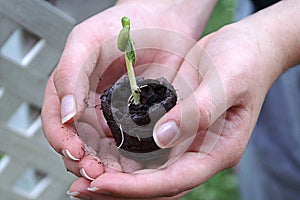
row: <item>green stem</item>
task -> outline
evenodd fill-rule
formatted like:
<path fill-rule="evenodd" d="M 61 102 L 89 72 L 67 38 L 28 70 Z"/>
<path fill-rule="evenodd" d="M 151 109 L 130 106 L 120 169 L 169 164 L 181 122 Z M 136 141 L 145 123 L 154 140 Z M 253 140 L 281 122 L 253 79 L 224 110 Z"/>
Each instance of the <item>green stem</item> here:
<path fill-rule="evenodd" d="M 128 58 L 126 54 L 125 55 L 125 59 L 128 75 L 131 89 L 133 98 L 134 100 L 134 104 L 139 104 L 140 102 L 140 89 L 138 85 L 137 84 L 134 71 L 132 63 Z"/>
<path fill-rule="evenodd" d="M 120 51 L 125 52 L 125 60 L 131 89 L 133 100 L 134 98 L 134 104 L 139 104 L 140 102 L 140 89 L 137 84 L 134 72 L 133 65 L 136 61 L 136 55 L 133 41 L 130 37 L 130 22 L 129 18 L 125 17 L 124 16 L 121 20 L 123 28 L 121 30 L 119 34 L 118 39 L 117 45 Z"/>

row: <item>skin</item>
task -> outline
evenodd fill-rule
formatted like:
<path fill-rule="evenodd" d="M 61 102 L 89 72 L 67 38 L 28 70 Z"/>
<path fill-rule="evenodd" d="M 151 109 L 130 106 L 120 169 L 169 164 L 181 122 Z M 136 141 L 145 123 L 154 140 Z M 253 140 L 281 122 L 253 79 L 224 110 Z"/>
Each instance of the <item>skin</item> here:
<path fill-rule="evenodd" d="M 44 132 L 49 142 L 59 154 L 66 148 L 78 161 L 64 158 L 65 166 L 76 175 L 80 177 L 70 186 L 70 192 L 79 192 L 75 197 L 95 199 L 177 199 L 215 174 L 238 163 L 246 147 L 254 127 L 264 99 L 267 92 L 276 79 L 288 68 L 300 62 L 300 43 L 297 38 L 300 32 L 300 19 L 296 17 L 300 4 L 298 0 L 286 0 L 253 15 L 239 22 L 227 26 L 203 38 L 188 51 L 187 55 L 194 65 L 170 54 L 157 51 L 147 52 L 147 58 L 141 59 L 137 56 L 139 64 L 147 64 L 150 60 L 161 64 L 168 63 L 173 63 L 173 73 L 166 74 L 178 89 L 182 100 L 156 124 L 155 133 L 160 125 L 171 120 L 175 122 L 179 128 L 181 135 L 169 146 L 173 146 L 179 142 L 194 136 L 193 143 L 183 156 L 165 169 L 147 173 L 123 174 L 117 166 L 117 162 L 111 161 L 115 167 L 110 168 L 97 162 L 93 155 L 82 149 L 83 143 L 69 124 L 62 124 L 60 116 L 60 100 L 67 94 L 74 94 L 76 98 L 76 111 L 75 119 L 79 117 L 85 108 L 84 99 L 87 94 L 88 78 L 96 66 L 90 65 L 84 71 L 73 66 L 82 66 L 88 56 L 94 49 L 95 43 L 101 43 L 111 35 L 116 35 L 120 29 L 119 21 L 123 15 L 136 20 L 136 24 L 132 23 L 132 27 L 142 28 L 146 27 L 167 28 L 197 39 L 197 35 L 202 29 L 215 3 L 211 1 L 204 2 L 200 7 L 201 14 L 188 18 L 189 11 L 199 4 L 195 1 L 191 1 L 192 7 L 180 7 L 182 1 L 161 1 L 149 4 L 145 1 L 132 1 L 120 1 L 118 5 L 93 17 L 74 28 L 69 37 L 64 51 L 57 67 L 49 80 L 45 93 L 45 98 L 42 114 Z M 179 7 L 188 14 L 181 20 L 175 20 L 170 11 L 165 15 L 166 23 L 160 17 L 168 7 L 175 13 Z M 219 137 L 207 152 L 200 147 L 206 144 L 205 136 L 210 133 Z M 114 81 L 115 66 L 111 64 L 106 73 L 111 76 L 102 82 L 104 87 Z M 188 83 L 193 92 L 187 94 L 180 86 L 180 77 L 188 77 Z M 188 116 L 199 116 L 196 126 L 187 126 L 192 119 L 182 117 L 182 113 Z M 101 130 L 105 135 L 109 131 L 104 123 L 86 130 Z M 96 24 L 103 24 L 108 23 L 105 16 L 109 16 L 110 25 L 108 30 L 99 29 Z M 81 177 L 80 171 L 83 167 L 93 181 Z M 139 73 L 146 75 L 153 72 L 147 66 Z M 104 62 L 99 49 L 95 54 L 95 58 Z M 203 23 L 197 26 L 195 22 L 204 16 Z M 129 161 L 129 166 L 135 165 L 139 168 L 138 164 Z M 77 81 L 83 84 L 75 88 Z M 149 16 L 155 17 L 149 21 Z M 92 191 L 86 190 L 93 187 Z M 138 10 L 144 11 L 139 14 Z"/>

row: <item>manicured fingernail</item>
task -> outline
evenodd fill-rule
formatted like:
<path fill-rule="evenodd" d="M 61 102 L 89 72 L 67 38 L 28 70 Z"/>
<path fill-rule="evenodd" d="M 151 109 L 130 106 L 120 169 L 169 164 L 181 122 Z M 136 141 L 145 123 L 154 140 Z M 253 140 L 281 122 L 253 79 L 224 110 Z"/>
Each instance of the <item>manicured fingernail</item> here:
<path fill-rule="evenodd" d="M 81 160 L 73 156 L 70 152 L 71 151 L 64 149 L 66 150 L 62 150 L 62 153 L 65 158 L 75 161 L 78 161 Z"/>
<path fill-rule="evenodd" d="M 70 196 L 70 200 L 83 200 L 81 198 L 73 197 L 75 196 Z"/>
<path fill-rule="evenodd" d="M 86 172 L 84 168 L 81 168 L 80 170 L 80 174 L 83 175 L 81 176 L 91 181 L 95 180 L 95 179 L 89 176 Z"/>
<path fill-rule="evenodd" d="M 90 187 L 86 189 L 91 192 L 96 192 L 97 194 L 110 195 L 113 193 L 106 191 L 99 189 L 101 188 L 94 187 Z"/>
<path fill-rule="evenodd" d="M 66 193 L 67 195 L 72 196 L 76 196 L 80 194 L 80 193 L 76 191 L 70 192 L 69 189 Z"/>
<path fill-rule="evenodd" d="M 169 121 L 163 124 L 155 130 L 154 131 L 154 139 L 158 146 L 162 147 L 160 148 L 165 148 L 167 147 L 176 141 L 180 137 L 180 133 L 179 129 L 177 125 L 174 121 Z"/>
<path fill-rule="evenodd" d="M 75 191 L 71 192 L 69 190 L 65 193 L 70 196 L 70 200 L 89 200 L 90 198 L 89 196 L 85 196 L 85 195 L 78 193 L 80 192 Z M 76 197 L 79 195 L 81 197 Z"/>
<path fill-rule="evenodd" d="M 75 98 L 73 94 L 69 94 L 69 95 L 64 96 L 61 101 L 61 122 L 64 124 L 70 121 L 72 121 L 73 118 L 76 114 L 76 105 Z"/>
<path fill-rule="evenodd" d="M 100 188 L 94 187 L 88 187 L 87 190 L 91 192 L 95 192 L 100 190 Z"/>

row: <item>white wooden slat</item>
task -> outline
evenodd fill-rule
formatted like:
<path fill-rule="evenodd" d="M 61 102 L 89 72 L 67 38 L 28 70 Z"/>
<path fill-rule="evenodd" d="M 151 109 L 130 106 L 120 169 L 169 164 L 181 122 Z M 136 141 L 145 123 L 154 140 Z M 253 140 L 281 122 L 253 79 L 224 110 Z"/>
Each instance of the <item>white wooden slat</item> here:
<path fill-rule="evenodd" d="M 0 57 L 0 84 L 6 88 L 11 88 L 11 93 L 15 95 L 24 99 L 24 100 L 40 107 L 42 105 L 44 89 L 47 81 L 47 77 L 41 77 L 41 74 L 36 74 L 32 71 L 26 70 L 26 68 L 22 68 L 18 66 L 18 64 L 12 62 L 6 59 L 7 58 Z"/>
<path fill-rule="evenodd" d="M 0 188 L 3 188 L 7 190 L 11 190 L 14 185 L 17 181 L 22 175 L 24 173 L 24 169 L 26 169 L 28 165 L 24 164 L 25 163 L 20 162 L 12 156 L 8 165 L 8 166 L 4 169 L 0 175 L 0 180 L 5 180 L 5 182 L 1 181 L 0 182 Z"/>
<path fill-rule="evenodd" d="M 12 156 L 18 160 L 23 163 L 28 163 L 33 166 L 46 172 L 52 177 L 56 179 L 64 182 L 71 179 L 73 176 L 67 173 L 63 165 L 62 159 L 48 146 L 50 145 L 44 146 L 45 143 L 39 143 L 35 140 L 31 138 L 26 138 L 15 133 L 5 128 L 0 128 L 0 150 L 4 152 L 9 152 L 11 156 Z M 42 134 L 41 132 L 36 134 Z"/>
<path fill-rule="evenodd" d="M 67 199 L 65 193 L 72 181 L 76 178 L 64 170 L 63 164 L 59 156 L 58 156 L 50 149 L 48 145 L 44 146 L 46 142 L 36 142 L 37 140 L 31 138 L 27 139 L 17 135 L 11 131 L 0 129 L 0 151 L 9 152 L 10 160 L 9 164 L 0 175 L 0 180 L 7 180 L 4 182 L 0 182 L 0 188 L 4 188 L 7 193 L 13 187 L 16 182 L 21 176 L 24 171 L 30 167 L 31 168 L 37 169 L 47 173 L 47 177 L 51 179 L 51 184 L 47 188 L 38 199 L 42 200 L 53 199 Z M 36 137 L 39 139 L 40 140 L 40 137 Z"/>
<path fill-rule="evenodd" d="M 50 43 L 59 49 L 63 47 L 67 36 L 70 31 L 76 22 L 75 20 L 50 4 L 45 1 L 39 0 L 8 0 L 10 1 L 0 0 L 0 13 L 8 17 L 12 20 L 20 24 L 28 30 L 42 38 L 47 40 Z"/>
<path fill-rule="evenodd" d="M 70 200 L 70 198 L 66 193 L 69 188 L 69 187 L 71 184 L 71 182 L 66 184 L 66 183 L 61 182 L 57 181 L 56 182 L 52 184 L 44 191 L 39 198 L 39 200 L 51 200 L 49 199 L 58 200 Z"/>
<path fill-rule="evenodd" d="M 65 192 L 63 193 L 61 193 L 59 189 L 58 191 L 60 192 L 54 191 L 50 192 L 51 191 L 47 190 L 46 189 L 45 194 L 42 194 L 39 198 L 38 196 L 38 200 L 70 200 L 70 197 L 65 194 Z M 24 197 L 21 196 L 15 193 L 10 191 L 4 190 L 0 188 L 0 200 L 28 200 L 28 198 Z"/>
<path fill-rule="evenodd" d="M 0 16 L 0 28 L 1 32 L 0 37 L 0 48 L 3 44 L 9 37 L 13 32 L 13 31 L 17 29 L 18 25 L 15 23 L 2 16 Z"/>
<path fill-rule="evenodd" d="M 18 195 L 12 191 L 4 189 L 0 187 L 0 200 L 9 200 L 7 199 L 12 200 L 29 200 L 27 199 L 26 199 Z"/>
<path fill-rule="evenodd" d="M 0 186 L 0 200 L 28 200 L 26 197 L 26 199 L 21 196 L 17 195 L 17 194 L 10 190 L 2 189 Z"/>
<path fill-rule="evenodd" d="M 99 13 L 99 12 L 112 6 L 116 3 L 116 0 L 55 0 L 55 6 L 62 10 L 69 15 L 73 17 L 79 22 L 80 22 L 93 15 Z"/>
<path fill-rule="evenodd" d="M 23 173 L 28 169 L 32 167 L 33 166 L 28 164 L 30 163 L 25 163 L 21 162 L 16 158 L 12 156 L 11 155 L 10 162 L 6 168 L 0 174 L 0 180 L 6 180 L 4 181 L 0 181 L 0 196 L 0 200 L 6 200 L 17 199 L 15 200 L 28 199 L 15 192 L 15 186 L 20 177 L 22 177 Z M 72 179 L 66 180 L 56 179 L 56 177 L 54 177 L 48 176 L 47 179 L 49 179 L 51 184 L 49 184 L 38 198 L 40 200 L 59 199 L 63 200 L 64 199 L 69 199 L 66 194 L 66 192 L 68 189 Z M 8 197 L 9 198 L 4 198 L 4 197 Z M 2 193 L 1 191 L 2 189 L 3 191 Z M 48 198 L 51 197 L 53 198 Z"/>
<path fill-rule="evenodd" d="M 9 91 L 4 88 L 3 91 L 3 95 L 0 99 L 0 121 L 7 122 L 7 121 L 12 115 L 20 105 L 22 102 L 22 100 L 14 95 L 12 95 Z"/>
<path fill-rule="evenodd" d="M 28 70 L 33 70 L 39 73 L 47 79 L 48 79 L 48 77 L 51 73 L 56 65 L 59 59 L 61 54 L 61 50 L 58 49 L 53 47 L 49 44 L 46 41 L 46 44 L 31 62 L 26 68 L 30 69 Z"/>
<path fill-rule="evenodd" d="M 42 200 L 56 199 L 65 200 L 69 199 L 65 193 L 71 183 L 76 178 L 66 171 L 61 158 L 49 145 L 44 136 L 40 126 L 32 137 L 26 137 L 19 134 L 15 130 L 8 127 L 8 121 L 11 122 L 10 118 L 23 103 L 27 103 L 32 104 L 39 108 L 42 106 L 43 95 L 45 86 L 50 73 L 55 66 L 59 58 L 67 36 L 69 32 L 76 23 L 74 19 L 62 11 L 43 0 L 0 0 L 0 49 L 15 30 L 23 29 L 38 36 L 43 43 L 38 42 L 40 48 L 32 47 L 37 51 L 30 51 L 31 58 L 25 66 L 13 61 L 1 54 L 0 57 L 0 86 L 4 88 L 4 92 L 0 100 L 0 152 L 6 153 L 10 158 L 9 164 L 0 174 L 0 200 L 28 200 L 28 198 L 19 195 L 14 192 L 13 186 L 28 168 L 32 168 L 46 173 L 52 182 L 47 188 L 37 199 Z M 70 0 L 69 3 L 64 0 L 59 0 L 60 6 L 72 10 L 72 16 L 76 17 L 76 13 L 83 10 L 79 17 L 81 20 L 96 12 L 99 5 L 99 11 L 113 2 L 113 0 L 108 0 L 107 2 L 94 0 L 92 4 L 83 8 L 79 6 L 79 0 Z M 12 123 L 18 123 L 17 120 Z"/>

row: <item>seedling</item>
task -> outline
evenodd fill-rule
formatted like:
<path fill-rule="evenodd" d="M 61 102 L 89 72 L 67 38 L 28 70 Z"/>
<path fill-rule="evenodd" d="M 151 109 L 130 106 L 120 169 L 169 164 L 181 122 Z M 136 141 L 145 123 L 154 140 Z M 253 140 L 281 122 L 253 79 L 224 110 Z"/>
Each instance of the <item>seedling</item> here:
<path fill-rule="evenodd" d="M 121 21 L 123 27 L 120 32 L 118 38 L 117 45 L 120 51 L 125 52 L 125 62 L 128 74 L 123 76 L 102 94 L 101 99 L 101 105 L 104 116 L 110 129 L 120 153 L 124 156 L 133 159 L 143 161 L 151 160 L 159 158 L 167 158 L 167 154 L 169 153 L 169 149 L 160 149 L 155 142 L 153 136 L 153 130 L 156 122 L 167 112 L 176 105 L 177 97 L 174 87 L 163 77 L 156 79 L 146 79 L 143 77 L 135 77 L 133 65 L 136 63 L 136 54 L 133 41 L 130 35 L 130 21 L 127 17 L 123 17 Z M 144 56 L 148 55 L 140 55 Z"/>
<path fill-rule="evenodd" d="M 136 62 L 136 54 L 133 40 L 131 39 L 130 32 L 130 19 L 126 17 L 123 17 L 121 21 L 123 27 L 120 32 L 118 37 L 118 41 L 117 44 L 120 51 L 125 52 L 125 61 L 129 79 L 132 95 L 134 104 L 139 104 L 140 102 L 140 93 L 141 91 L 137 83 L 135 75 L 133 66 Z"/>

